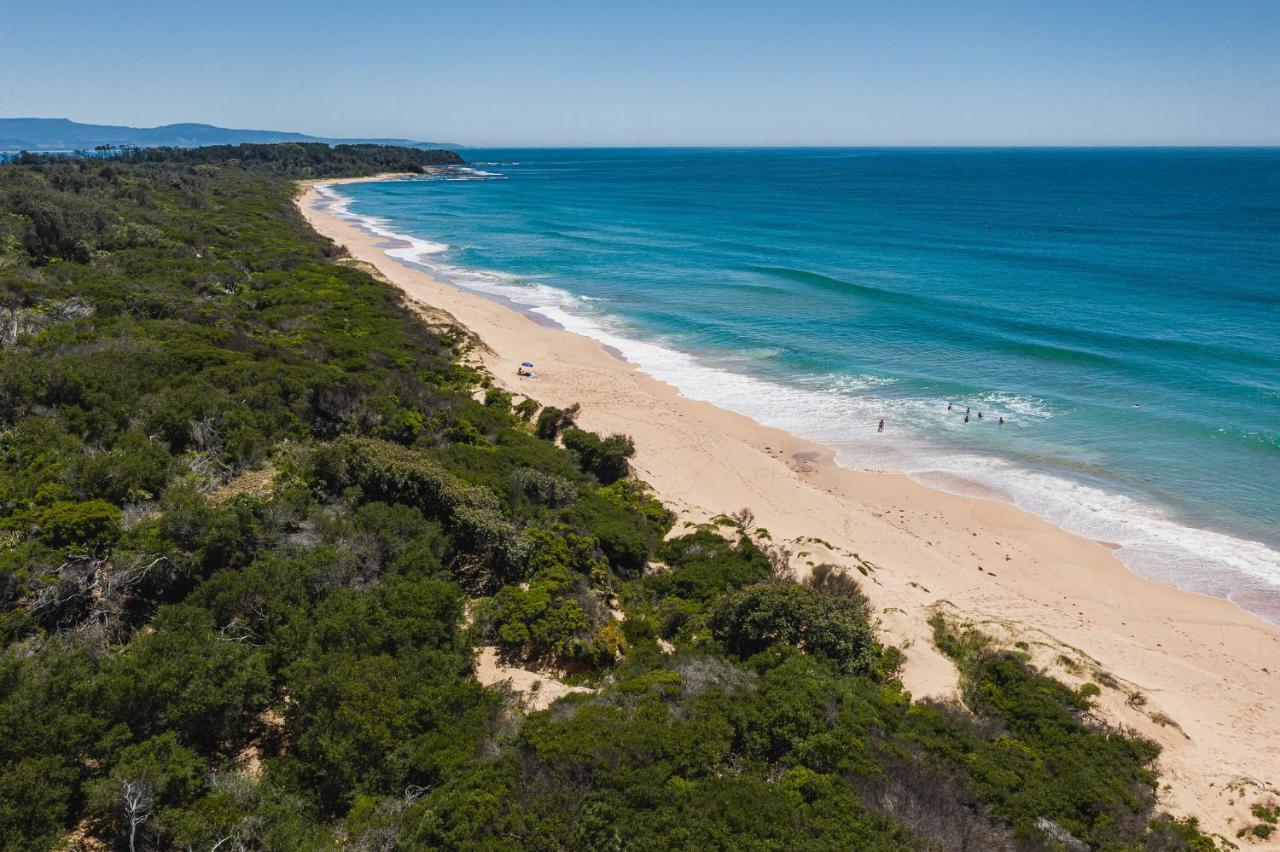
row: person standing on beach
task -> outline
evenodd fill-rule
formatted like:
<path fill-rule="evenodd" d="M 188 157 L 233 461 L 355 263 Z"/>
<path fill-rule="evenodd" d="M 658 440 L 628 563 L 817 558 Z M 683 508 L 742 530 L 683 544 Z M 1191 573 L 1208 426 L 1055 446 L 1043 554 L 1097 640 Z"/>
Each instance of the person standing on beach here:
<path fill-rule="evenodd" d="M 884 430 L 885 422 L 883 418 L 879 422 L 878 428 L 877 432 L 882 433 Z"/>

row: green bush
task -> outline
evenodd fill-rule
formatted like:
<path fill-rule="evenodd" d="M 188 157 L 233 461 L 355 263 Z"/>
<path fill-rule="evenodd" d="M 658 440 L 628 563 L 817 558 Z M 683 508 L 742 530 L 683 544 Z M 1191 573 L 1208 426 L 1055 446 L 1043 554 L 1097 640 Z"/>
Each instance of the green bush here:
<path fill-rule="evenodd" d="M 150 500 L 160 493 L 170 477 L 173 461 L 168 449 L 162 442 L 152 441 L 139 430 L 131 430 L 122 435 L 110 451 L 93 456 L 82 457 L 73 474 L 74 488 L 78 495 L 84 497 L 102 497 L 117 504 Z"/>
<path fill-rule="evenodd" d="M 247 721 L 264 708 L 270 685 L 262 653 L 246 643 L 221 641 L 209 612 L 186 604 L 163 609 L 156 618 L 151 632 L 130 642 L 124 654 L 112 662 L 105 675 L 106 704 L 114 718 L 127 726 L 141 740 L 173 730 L 206 755 L 233 753 L 244 743 L 248 730 Z"/>
<path fill-rule="evenodd" d="M 285 732 L 291 744 L 290 766 L 327 814 L 344 813 L 357 794 L 399 795 L 410 785 L 429 787 L 473 758 L 476 742 L 497 705 L 496 698 L 473 680 L 458 675 L 469 670 L 464 658 L 431 649 L 412 649 L 393 655 L 357 656 L 342 652 L 302 659 L 287 669 L 285 682 L 293 699 L 285 710 Z"/>
<path fill-rule="evenodd" d="M 604 484 L 610 484 L 628 475 L 630 471 L 629 459 L 635 452 L 634 443 L 630 437 L 623 435 L 612 435 L 603 439 L 596 434 L 575 428 L 570 428 L 563 432 L 562 439 L 565 447 L 577 454 L 580 464 L 584 471 L 592 473 Z"/>
<path fill-rule="evenodd" d="M 400 794 L 409 784 L 427 786 L 438 782 L 442 774 L 473 757 L 476 742 L 497 707 L 497 699 L 470 678 L 472 659 L 459 631 L 463 600 L 455 585 L 433 580 L 398 581 L 370 592 L 347 590 L 331 596 L 316 610 L 308 629 L 311 638 L 303 655 L 283 672 L 291 700 L 285 710 L 285 731 L 291 745 L 289 762 L 329 813 L 343 813 L 358 793 Z"/>
<path fill-rule="evenodd" d="M 589 646 L 593 629 L 591 622 L 581 603 L 574 597 L 578 583 L 566 569 L 544 571 L 529 581 L 526 588 L 505 587 L 494 597 L 485 601 L 478 614 L 487 638 L 499 645 L 505 655 L 516 659 L 555 662 L 586 660 L 590 658 Z"/>
<path fill-rule="evenodd" d="M 824 655 L 846 671 L 858 674 L 871 674 L 876 668 L 879 652 L 868 621 L 867 605 L 863 598 L 829 596 L 805 586 L 787 582 L 765 582 L 726 596 L 713 610 L 709 623 L 713 636 L 732 653 L 745 658 L 762 652 L 776 644 L 791 645 L 807 653 Z"/>
<path fill-rule="evenodd" d="M 705 604 L 724 593 L 762 581 L 770 576 L 769 562 L 764 553 L 745 536 L 732 544 L 711 530 L 701 530 L 668 541 L 659 555 L 670 567 L 669 571 L 645 579 L 645 587 L 657 596 L 681 598 Z"/>
<path fill-rule="evenodd" d="M 514 413 L 522 420 L 527 422 L 531 420 L 541 407 L 539 403 L 529 397 L 514 406 Z"/>
<path fill-rule="evenodd" d="M 497 387 L 490 387 L 485 390 L 484 403 L 486 407 L 494 408 L 503 412 L 507 412 L 511 410 L 512 404 L 512 394 Z"/>
<path fill-rule="evenodd" d="M 975 795 L 1026 836 L 1040 836 L 1042 819 L 1049 819 L 1084 843 L 1104 847 L 1122 844 L 1122 838 L 1141 836 L 1148 828 L 1155 797 L 1156 778 L 1153 769 L 1160 747 L 1144 738 L 1128 736 L 1088 721 L 1088 699 L 1078 692 L 1031 669 L 1020 655 L 992 650 L 992 642 L 969 627 L 961 631 L 940 616 L 935 619 L 935 631 L 955 653 L 962 672 L 962 693 L 967 707 L 986 724 L 964 730 L 923 713 L 911 717 L 918 725 L 912 736 L 932 752 L 945 754 L 964 768 Z"/>
<path fill-rule="evenodd" d="M 462 548 L 483 558 L 492 568 L 493 574 L 477 578 L 478 587 L 487 588 L 505 578 L 519 576 L 528 553 L 528 544 L 517 528 L 501 513 L 496 496 L 488 489 L 464 483 L 442 467 L 412 450 L 385 442 L 351 438 L 341 445 L 338 460 L 323 454 L 316 464 L 321 477 L 332 477 L 328 487 L 357 485 L 369 496 L 417 507 L 428 517 L 441 519 Z"/>
<path fill-rule="evenodd" d="M 652 548 L 652 532 L 646 530 L 625 513 L 602 513 L 590 517 L 586 524 L 587 531 L 596 538 L 611 567 L 622 577 L 636 576 L 643 571 Z"/>
<path fill-rule="evenodd" d="M 482 600 L 477 607 L 477 621 L 486 640 L 497 644 L 505 656 L 513 659 L 576 666 L 599 667 L 612 665 L 617 651 L 624 645 L 620 629 L 613 627 L 605 606 L 592 584 L 607 577 L 607 565 L 601 558 L 594 539 L 562 529 L 555 532 L 536 532 L 531 535 L 530 580 L 520 586 L 506 586 L 491 598 Z"/>
<path fill-rule="evenodd" d="M 101 498 L 78 503 L 62 501 L 52 504 L 40 514 L 38 523 L 41 539 L 51 546 L 81 546 L 96 550 L 108 547 L 116 542 L 122 533 L 122 512 L 117 508 Z"/>
<path fill-rule="evenodd" d="M 0 847 L 16 850 L 44 850 L 53 848 L 64 832 L 72 808 L 77 772 L 56 756 L 23 758 L 5 767 L 0 775 Z"/>
<path fill-rule="evenodd" d="M 623 509 L 642 520 L 650 533 L 654 536 L 655 545 L 670 532 L 677 517 L 649 492 L 647 484 L 627 477 L 598 490 L 599 495 L 615 507 Z"/>
<path fill-rule="evenodd" d="M 512 475 L 512 482 L 515 492 L 538 504 L 552 508 L 561 508 L 572 503 L 577 494 L 577 489 L 574 484 L 563 478 L 534 468 L 521 468 Z"/>
<path fill-rule="evenodd" d="M 540 438 L 553 441 L 566 429 L 572 427 L 580 411 L 580 405 L 576 403 L 564 409 L 549 406 L 542 409 L 537 419 L 535 427 L 535 434 Z"/>

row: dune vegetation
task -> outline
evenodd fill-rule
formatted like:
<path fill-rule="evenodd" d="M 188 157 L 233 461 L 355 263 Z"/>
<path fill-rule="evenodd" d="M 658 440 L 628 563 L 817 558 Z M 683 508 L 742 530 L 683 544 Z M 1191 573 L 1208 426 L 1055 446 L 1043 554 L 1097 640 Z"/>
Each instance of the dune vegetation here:
<path fill-rule="evenodd" d="M 579 430 L 573 410 L 545 410 L 500 390 L 467 360 L 466 330 L 425 324 L 392 289 L 343 259 L 343 250 L 309 230 L 292 205 L 297 180 L 446 166 L 456 155 L 390 147 L 290 145 L 141 152 L 112 159 L 23 158 L 0 168 L 0 688 L 0 848 L 251 849 L 1214 849 L 1193 823 L 1157 812 L 1156 745 L 1098 722 L 1087 696 L 1036 672 L 1022 657 L 939 620 L 935 633 L 962 673 L 964 704 L 914 702 L 896 678 L 902 654 L 877 639 L 875 612 L 842 566 L 823 567 L 802 583 L 744 512 L 715 524 L 683 525 L 629 473 L 630 439 Z M 503 660 L 586 686 L 539 712 L 525 712 L 512 692 L 481 686 L 474 674 L 478 646 L 494 646 Z"/>

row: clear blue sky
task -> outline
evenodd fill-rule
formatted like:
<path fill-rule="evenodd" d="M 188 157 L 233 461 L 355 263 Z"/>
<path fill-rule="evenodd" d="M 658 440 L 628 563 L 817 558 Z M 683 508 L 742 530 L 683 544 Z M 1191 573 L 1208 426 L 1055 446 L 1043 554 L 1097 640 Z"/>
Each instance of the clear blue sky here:
<path fill-rule="evenodd" d="M 402 136 L 478 145 L 691 145 L 1280 144 L 1280 0 L 1053 2 L 785 2 L 492 0 L 488 2 L 211 0 L 31 0 L 7 4 L 0 25 L 0 116 L 46 116 L 137 125 L 190 121 L 331 135 Z"/>

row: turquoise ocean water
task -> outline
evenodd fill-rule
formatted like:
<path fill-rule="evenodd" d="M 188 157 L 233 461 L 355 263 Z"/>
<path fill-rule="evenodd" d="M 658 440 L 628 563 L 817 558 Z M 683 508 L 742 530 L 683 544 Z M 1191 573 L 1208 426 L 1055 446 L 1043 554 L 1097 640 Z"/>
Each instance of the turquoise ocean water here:
<path fill-rule="evenodd" d="M 505 299 L 615 347 L 640 368 L 704 399 L 832 447 L 846 467 L 899 471 L 952 490 L 992 491 L 1073 531 L 1121 546 L 1118 553 L 1135 571 L 1173 584 L 1232 599 L 1280 621 L 1280 150 L 540 150 L 467 150 L 470 169 L 433 178 L 332 187 L 339 208 L 379 233 L 404 239 L 391 253 L 460 285 Z"/>

